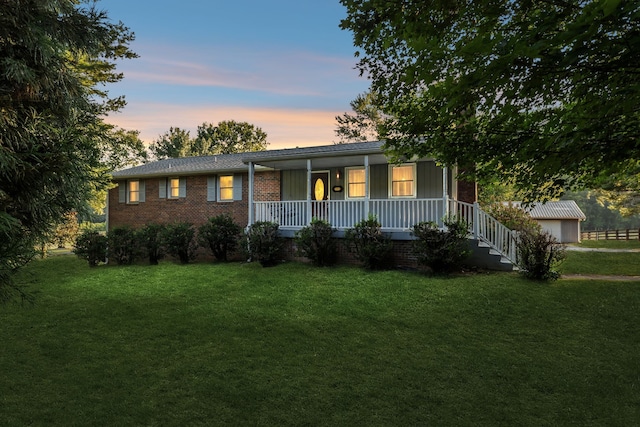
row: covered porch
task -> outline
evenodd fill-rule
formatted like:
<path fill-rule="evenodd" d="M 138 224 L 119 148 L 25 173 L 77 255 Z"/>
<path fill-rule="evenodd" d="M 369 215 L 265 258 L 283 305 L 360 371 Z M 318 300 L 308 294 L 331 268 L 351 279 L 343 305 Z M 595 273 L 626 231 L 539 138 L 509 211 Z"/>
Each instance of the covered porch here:
<path fill-rule="evenodd" d="M 456 170 L 438 166 L 432 159 L 409 159 L 400 164 L 390 163 L 382 150 L 382 142 L 375 142 L 280 150 L 250 153 L 243 160 L 248 166 L 248 225 L 261 221 L 271 221 L 279 224 L 283 236 L 292 237 L 296 231 L 307 225 L 315 218 L 328 221 L 337 231 L 337 237 L 371 214 L 375 215 L 385 231 L 395 240 L 412 240 L 410 232 L 412 226 L 422 221 L 431 221 L 444 228 L 443 219 L 452 214 L 467 220 L 470 226 L 470 238 L 486 244 L 510 259 L 515 260 L 515 247 L 512 232 L 480 209 L 477 203 L 467 203 L 457 200 L 457 189 Z M 255 189 L 256 167 L 280 172 L 280 200 L 261 200 Z"/>

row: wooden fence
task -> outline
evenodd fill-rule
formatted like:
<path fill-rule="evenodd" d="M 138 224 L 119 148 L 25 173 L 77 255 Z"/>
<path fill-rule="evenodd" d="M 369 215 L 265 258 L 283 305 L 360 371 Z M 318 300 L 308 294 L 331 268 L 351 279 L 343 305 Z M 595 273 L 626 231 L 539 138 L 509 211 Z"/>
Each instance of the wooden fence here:
<path fill-rule="evenodd" d="M 581 232 L 581 239 L 584 240 L 640 240 L 640 229 L 624 229 L 622 230 L 615 230 L 593 231 L 585 231 Z"/>

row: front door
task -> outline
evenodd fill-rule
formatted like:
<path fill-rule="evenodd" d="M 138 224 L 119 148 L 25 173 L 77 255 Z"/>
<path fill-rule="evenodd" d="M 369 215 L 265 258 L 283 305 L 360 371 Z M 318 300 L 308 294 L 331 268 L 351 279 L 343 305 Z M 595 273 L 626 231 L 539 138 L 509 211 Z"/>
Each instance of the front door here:
<path fill-rule="evenodd" d="M 328 203 L 321 203 L 329 199 L 329 172 L 324 172 L 312 172 L 311 179 L 311 186 L 312 214 L 313 218 L 328 220 Z"/>
<path fill-rule="evenodd" d="M 311 199 L 314 201 L 329 200 L 329 172 L 313 172 L 311 176 L 312 185 L 311 186 Z"/>

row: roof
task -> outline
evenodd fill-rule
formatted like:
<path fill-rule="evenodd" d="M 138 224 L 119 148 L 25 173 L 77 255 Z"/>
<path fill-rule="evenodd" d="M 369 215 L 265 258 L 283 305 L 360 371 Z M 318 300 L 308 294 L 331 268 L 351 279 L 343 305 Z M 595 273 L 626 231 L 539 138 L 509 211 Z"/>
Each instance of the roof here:
<path fill-rule="evenodd" d="M 252 162 L 258 163 L 261 161 L 279 159 L 277 160 L 322 157 L 368 154 L 376 154 L 381 153 L 384 142 L 380 141 L 374 142 L 363 142 L 306 147 L 289 149 L 271 150 L 248 153 L 247 152 L 243 159 L 245 163 Z"/>
<path fill-rule="evenodd" d="M 248 171 L 248 162 L 273 168 L 283 166 L 286 161 L 288 166 L 294 165 L 293 161 L 316 158 L 334 159 L 360 155 L 377 154 L 384 161 L 382 147 L 384 142 L 378 141 L 374 142 L 365 142 L 286 149 L 207 156 L 175 158 L 151 162 L 138 166 L 114 172 L 113 178 L 138 178 L 168 176 L 177 174 L 184 175 L 195 175 L 211 173 Z"/>
<path fill-rule="evenodd" d="M 584 220 L 587 218 L 574 200 L 562 200 L 560 201 L 549 201 L 545 203 L 535 203 L 529 207 L 523 207 L 521 202 L 509 202 L 516 206 L 521 207 L 530 214 L 533 219 L 575 219 Z"/>
<path fill-rule="evenodd" d="M 138 166 L 114 172 L 112 177 L 117 178 L 149 177 L 160 176 L 167 176 L 175 174 L 198 174 L 239 171 L 247 171 L 247 166 L 243 163 L 242 158 L 246 153 L 239 154 L 226 154 L 211 156 L 207 156 L 176 158 L 162 160 L 151 162 Z"/>

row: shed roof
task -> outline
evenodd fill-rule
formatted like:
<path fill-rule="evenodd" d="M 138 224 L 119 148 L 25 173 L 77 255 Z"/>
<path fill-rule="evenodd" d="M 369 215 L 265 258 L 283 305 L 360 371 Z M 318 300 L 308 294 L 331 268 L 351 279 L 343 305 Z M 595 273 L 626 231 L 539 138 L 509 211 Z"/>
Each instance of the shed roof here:
<path fill-rule="evenodd" d="M 518 206 L 528 212 L 533 219 L 575 219 L 584 220 L 587 218 L 574 200 L 562 200 L 560 201 L 549 201 L 545 203 L 535 203 L 529 207 L 524 207 L 521 202 L 511 202 L 513 205 Z"/>

